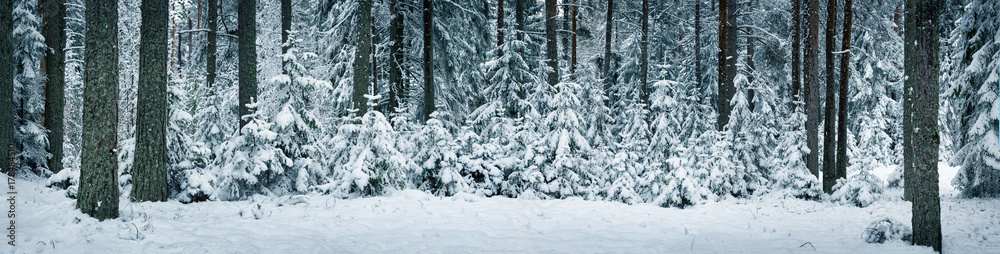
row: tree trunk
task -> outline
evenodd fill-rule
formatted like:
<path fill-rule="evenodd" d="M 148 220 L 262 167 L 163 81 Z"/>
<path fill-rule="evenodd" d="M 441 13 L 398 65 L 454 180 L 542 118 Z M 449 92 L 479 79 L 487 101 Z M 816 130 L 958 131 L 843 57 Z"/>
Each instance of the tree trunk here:
<path fill-rule="evenodd" d="M 563 51 L 562 60 L 564 62 L 569 62 L 570 60 L 571 49 L 570 48 L 570 35 L 568 32 L 571 30 L 570 25 L 570 5 L 569 0 L 561 0 L 563 5 L 562 22 L 562 35 L 561 47 Z"/>
<path fill-rule="evenodd" d="M 819 79 L 818 64 L 819 46 L 818 42 L 819 32 L 819 0 L 808 0 L 808 26 L 808 32 L 806 40 L 805 73 L 805 98 L 807 119 L 806 124 L 807 147 L 810 151 L 806 159 L 807 168 L 816 176 L 819 177 L 819 164 L 818 129 L 820 120 Z"/>
<path fill-rule="evenodd" d="M 249 121 L 243 117 L 251 114 L 247 104 L 257 101 L 258 92 L 257 77 L 256 27 L 256 0 L 240 0 L 238 3 L 238 29 L 239 33 L 238 44 L 239 64 L 238 68 L 239 76 L 239 114 L 240 130 Z"/>
<path fill-rule="evenodd" d="M 609 107 L 613 104 L 612 98 L 614 97 L 611 90 L 611 63 L 612 55 L 611 53 L 613 25 L 613 12 L 614 14 L 613 6 L 614 0 L 607 0 L 607 9 L 605 33 L 604 58 L 602 62 L 603 66 L 604 90 L 606 96 L 605 105 Z"/>
<path fill-rule="evenodd" d="M 207 54 L 206 59 L 206 70 L 207 74 L 206 79 L 207 86 L 211 88 L 215 82 L 217 69 L 217 39 L 218 27 L 217 23 L 218 15 L 218 0 L 208 0 L 208 12 L 207 23 L 209 31 L 207 37 L 208 43 L 206 51 Z M 211 89 L 210 89 L 210 93 L 214 93 Z"/>
<path fill-rule="evenodd" d="M 648 85 L 648 72 L 649 64 L 648 57 L 649 59 L 648 45 L 649 39 L 648 30 L 649 22 L 648 23 L 649 15 L 649 0 L 642 0 L 642 9 L 641 34 L 642 32 L 640 55 L 640 68 L 641 102 L 644 103 L 644 107 L 648 109 L 651 105 L 649 99 L 650 91 Z"/>
<path fill-rule="evenodd" d="M 571 15 L 571 46 L 570 71 L 571 75 L 575 74 L 576 68 L 578 62 L 577 55 L 577 39 L 578 19 L 579 11 L 578 0 L 572 0 Z"/>
<path fill-rule="evenodd" d="M 282 54 L 287 53 L 288 48 L 285 44 L 289 43 L 288 42 L 289 31 L 291 30 L 292 16 L 292 5 L 291 0 L 281 0 L 281 29 L 282 39 L 281 37 L 282 45 Z"/>
<path fill-rule="evenodd" d="M 13 61 L 13 20 L 12 15 L 14 0 L 0 0 L 0 12 L 5 14 L 0 16 L 0 169 L 5 173 L 12 172 L 15 166 L 14 163 L 15 149 L 14 144 L 14 119 L 13 83 L 15 71 Z"/>
<path fill-rule="evenodd" d="M 848 99 L 849 87 L 851 47 L 851 32 L 853 21 L 853 0 L 845 0 L 844 18 L 842 48 L 846 52 L 841 57 L 841 74 L 839 96 L 838 119 L 839 119 L 837 137 L 838 141 L 837 158 L 837 167 L 836 171 L 839 177 L 847 177 L 846 169 L 848 164 L 847 148 L 848 142 L 847 128 L 848 114 Z"/>
<path fill-rule="evenodd" d="M 46 77 L 45 90 L 45 104 L 44 127 L 50 131 L 48 136 L 49 142 L 49 152 L 53 155 L 48 160 L 49 170 L 56 174 L 62 170 L 63 146 L 65 130 L 64 125 L 65 83 L 65 70 L 66 18 L 66 11 L 65 0 L 42 0 L 40 8 L 42 15 L 42 27 L 41 31 L 45 39 L 46 45 L 49 49 L 46 53 L 43 65 Z"/>
<path fill-rule="evenodd" d="M 747 76 L 748 84 L 752 85 L 754 83 L 756 76 L 755 77 L 756 71 L 754 59 L 755 51 L 755 46 L 751 37 L 747 37 L 746 42 L 746 46 L 747 58 L 746 60 L 748 72 Z M 751 87 L 747 87 L 747 95 L 748 108 L 752 113 L 755 109 L 755 102 L 754 104 L 755 90 Z M 752 35 L 751 31 L 748 35 Z"/>
<path fill-rule="evenodd" d="M 399 0 L 391 0 L 390 12 L 394 15 L 390 25 L 390 39 L 392 43 L 389 48 L 389 76 L 388 105 L 389 113 L 395 113 L 400 106 L 400 102 L 404 92 L 402 78 L 402 71 L 401 62 L 403 59 L 403 54 L 402 50 L 403 44 L 403 17 L 400 5 Z"/>
<path fill-rule="evenodd" d="M 550 86 L 555 86 L 559 81 L 559 64 L 557 38 L 557 4 L 556 0 L 545 0 L 546 23 L 546 40 L 547 62 L 549 68 L 551 68 L 550 73 L 549 71 L 547 81 Z"/>
<path fill-rule="evenodd" d="M 735 91 L 735 86 L 734 79 L 737 73 L 736 65 L 739 57 L 737 47 L 738 30 L 736 25 L 737 21 L 735 14 L 738 3 L 733 0 L 720 0 L 719 7 L 719 46 L 720 50 L 719 57 L 718 104 L 719 116 L 718 115 L 717 129 L 722 132 L 729 121 L 730 115 L 732 108 L 730 104 Z"/>
<path fill-rule="evenodd" d="M 77 206 L 82 212 L 100 220 L 117 218 L 119 214 L 118 207 L 119 203 L 117 145 L 118 107 L 119 50 L 117 45 L 118 21 L 118 0 L 86 0 L 86 30 L 84 62 L 83 122 L 82 131 L 81 167 Z"/>
<path fill-rule="evenodd" d="M 138 96 L 137 105 L 135 159 L 133 173 L 133 186 L 131 196 L 132 201 L 166 201 L 169 194 L 167 183 L 167 153 L 166 134 L 168 114 L 167 73 L 167 44 L 168 0 L 143 0 L 141 6 L 142 19 L 140 33 Z"/>
<path fill-rule="evenodd" d="M 835 38 L 836 30 L 836 0 L 827 0 L 827 15 L 825 39 L 826 48 L 825 53 L 826 80 L 825 84 L 826 92 L 825 100 L 824 125 L 823 170 L 823 188 L 826 193 L 832 193 L 836 180 L 841 177 L 836 173 L 836 118 L 837 114 L 836 107 L 836 83 L 835 75 L 836 71 L 835 66 L 835 56 L 832 52 L 836 51 Z"/>
<path fill-rule="evenodd" d="M 524 40 L 524 35 L 526 28 L 525 11 L 524 0 L 515 0 L 515 20 L 517 24 L 517 31 L 515 32 L 515 36 L 517 40 L 522 41 Z"/>
<path fill-rule="evenodd" d="M 696 0 L 695 5 L 695 39 L 694 37 L 695 43 L 694 49 L 695 51 L 695 71 L 696 85 L 698 93 L 698 97 L 699 101 L 704 98 L 703 84 L 702 63 L 701 48 L 702 50 L 701 37 L 702 33 L 701 18 L 701 6 L 702 0 Z"/>
<path fill-rule="evenodd" d="M 423 72 L 424 77 L 423 92 L 424 92 L 422 118 L 424 124 L 425 122 L 430 119 L 430 115 L 435 111 L 435 93 L 433 67 L 433 6 L 431 0 L 423 0 Z"/>
<path fill-rule="evenodd" d="M 802 0 L 791 0 L 793 8 L 792 13 L 792 41 L 791 48 L 792 46 L 791 59 L 792 57 L 791 65 L 792 105 L 792 112 L 794 112 L 797 106 L 796 102 L 800 101 L 800 91 L 802 78 L 801 69 L 802 64 L 801 57 L 802 52 L 801 39 L 801 8 Z"/>
<path fill-rule="evenodd" d="M 944 6 L 941 0 L 906 0 L 905 6 L 904 49 L 904 73 L 908 78 L 904 82 L 904 89 L 912 91 L 907 94 L 911 99 L 912 106 L 903 114 L 911 117 L 912 132 L 909 150 L 912 150 L 911 163 L 905 163 L 913 169 L 903 172 L 912 176 L 905 178 L 905 186 L 912 186 L 912 210 L 913 242 L 916 245 L 930 246 L 936 251 L 940 252 L 942 248 L 942 239 L 937 169 L 939 141 L 938 123 L 939 95 L 939 22 L 940 12 Z"/>
<path fill-rule="evenodd" d="M 505 19 L 504 12 L 504 0 L 497 0 L 497 57 L 503 57 L 502 45 L 504 44 L 504 23 Z"/>
<path fill-rule="evenodd" d="M 353 72 L 353 85 L 352 100 L 354 109 L 357 110 L 357 116 L 363 116 L 368 110 L 366 95 L 371 84 L 371 62 L 369 58 L 371 57 L 371 36 L 370 29 L 372 0 L 358 0 L 358 10 L 356 20 L 356 42 L 355 40 L 356 50 L 354 55 Z"/>

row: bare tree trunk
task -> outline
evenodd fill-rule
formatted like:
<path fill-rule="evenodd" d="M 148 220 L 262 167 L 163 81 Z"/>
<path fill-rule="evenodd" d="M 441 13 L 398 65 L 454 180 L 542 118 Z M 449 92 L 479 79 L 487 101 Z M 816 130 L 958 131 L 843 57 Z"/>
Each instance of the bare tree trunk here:
<path fill-rule="evenodd" d="M 134 201 L 166 201 L 169 194 L 167 172 L 167 165 L 168 161 L 166 135 L 169 104 L 167 90 L 168 71 L 166 64 L 168 60 L 167 43 L 168 0 L 143 0 L 141 6 L 142 21 L 140 30 L 139 77 L 137 95 L 135 161 L 133 171 L 133 186 L 130 197 Z"/>
<path fill-rule="evenodd" d="M 504 18 L 505 20 L 504 11 L 504 0 L 497 0 L 497 35 L 498 33 L 497 40 L 497 56 L 502 57 L 503 55 L 502 46 L 504 42 Z"/>
<path fill-rule="evenodd" d="M 640 55 L 640 69 L 641 101 L 644 105 L 644 107 L 648 109 L 650 105 L 649 97 L 650 93 L 648 85 L 649 51 L 648 50 L 649 38 L 648 33 L 649 21 L 648 23 L 649 15 L 649 0 L 642 0 L 642 9 L 641 34 L 642 32 Z"/>
<path fill-rule="evenodd" d="M 848 143 L 847 127 L 848 117 L 848 101 L 850 69 L 851 47 L 853 16 L 853 0 L 845 0 L 844 18 L 842 48 L 845 52 L 841 59 L 841 74 L 839 96 L 838 119 L 839 119 L 838 126 L 837 167 L 836 171 L 839 176 L 844 177 L 848 176 L 846 170 L 848 163 L 847 147 Z"/>
<path fill-rule="evenodd" d="M 557 38 L 557 4 L 556 0 L 545 0 L 546 23 L 546 41 L 547 61 L 548 67 L 552 69 L 548 74 L 547 81 L 549 85 L 554 86 L 559 83 L 559 64 Z"/>
<path fill-rule="evenodd" d="M 435 108 L 434 100 L 435 100 L 434 88 L 433 59 L 433 6 L 431 0 L 423 0 L 423 54 L 424 86 L 423 85 L 424 96 L 422 118 L 423 123 L 430 119 L 430 115 L 434 112 Z"/>
<path fill-rule="evenodd" d="M 720 51 L 719 55 L 718 106 L 719 113 L 717 125 L 717 130 L 722 131 L 728 123 L 732 108 L 730 104 L 735 92 L 735 86 L 734 79 L 737 73 L 736 64 L 739 58 L 737 47 L 738 30 L 736 25 L 737 19 L 735 15 L 737 4 L 735 0 L 720 0 L 719 7 L 719 45 Z"/>
<path fill-rule="evenodd" d="M 611 106 L 613 102 L 611 98 L 614 97 L 611 90 L 611 64 L 612 56 L 611 48 L 613 25 L 613 12 L 614 14 L 613 6 L 614 0 L 607 0 L 607 11 L 605 31 L 605 38 L 603 66 L 604 90 L 607 99 L 605 102 L 606 106 Z"/>
<path fill-rule="evenodd" d="M 808 14 L 808 31 L 806 40 L 805 73 L 805 103 L 807 118 L 806 125 L 807 147 L 810 151 L 806 159 L 807 168 L 816 176 L 819 177 L 819 165 L 818 128 L 820 120 L 819 79 L 818 65 L 819 45 L 818 41 L 819 33 L 819 0 L 807 0 Z"/>
<path fill-rule="evenodd" d="M 86 0 L 86 30 L 84 64 L 83 118 L 82 135 L 81 163 L 77 207 L 82 212 L 100 220 L 113 219 L 119 216 L 119 200 L 117 150 L 118 100 L 119 67 L 118 62 L 119 52 L 117 44 L 118 22 L 118 0 Z"/>
<path fill-rule="evenodd" d="M 570 73 L 575 74 L 576 67 L 578 62 L 577 55 L 577 39 L 578 19 L 579 11 L 578 0 L 572 0 L 571 15 L 571 48 Z"/>
<path fill-rule="evenodd" d="M 911 163 L 905 163 L 911 170 L 904 170 L 905 186 L 911 186 L 913 238 L 914 245 L 930 246 L 936 251 L 940 252 L 942 248 L 941 215 L 937 166 L 939 143 L 938 120 L 939 98 L 939 23 L 940 11 L 945 7 L 942 0 L 906 0 L 905 6 L 904 49 L 904 76 L 908 77 L 904 82 L 904 89 L 909 91 L 905 96 L 910 97 L 912 105 L 903 115 L 911 117 L 912 133 L 908 150 L 912 150 Z"/>
<path fill-rule="evenodd" d="M 824 192 L 832 194 L 836 179 L 841 178 L 836 172 L 836 113 L 836 100 L 835 57 L 833 52 L 837 50 L 835 45 L 836 23 L 837 18 L 836 11 L 837 0 L 827 0 L 827 15 L 825 39 L 826 48 L 825 53 L 826 80 L 825 84 L 826 92 L 825 100 L 824 125 L 823 170 L 823 186 Z"/>
<path fill-rule="evenodd" d="M 11 14 L 14 9 L 14 0 L 0 0 L 0 12 L 5 14 L 0 16 L 0 169 L 4 173 L 12 172 L 15 168 L 14 161 L 15 154 L 14 129 L 15 118 L 13 104 L 14 85 L 13 83 L 15 71 L 13 56 L 14 41 L 13 40 L 13 19 Z"/>
<path fill-rule="evenodd" d="M 238 51 L 239 59 L 239 105 L 240 129 L 249 121 L 242 118 L 252 113 L 248 107 L 247 104 L 257 101 L 258 92 L 257 75 L 256 29 L 256 0 L 240 0 L 238 4 L 238 30 L 240 35 L 238 39 L 239 45 Z"/>
<path fill-rule="evenodd" d="M 62 171 L 63 146 L 65 130 L 64 125 L 65 89 L 65 69 L 66 19 L 66 11 L 65 0 L 42 0 L 40 8 L 42 15 L 42 27 L 41 31 L 45 39 L 46 46 L 50 49 L 46 51 L 42 66 L 45 72 L 46 79 L 45 84 L 45 104 L 44 127 L 50 131 L 48 136 L 49 142 L 49 151 L 52 155 L 48 160 L 48 167 L 54 174 Z M 1 156 L 7 154 L 0 151 Z M 10 33 L 2 33 L 6 35 Z"/>
<path fill-rule="evenodd" d="M 390 12 L 394 15 L 390 25 L 390 39 L 392 43 L 389 48 L 389 69 L 388 78 L 389 84 L 388 113 L 395 113 L 400 106 L 400 102 L 404 95 L 401 61 L 403 60 L 403 54 L 402 50 L 403 44 L 403 17 L 400 5 L 399 0 L 391 0 Z"/>
<path fill-rule="evenodd" d="M 802 64 L 801 57 L 802 50 L 801 41 L 801 16 L 801 8 L 802 0 L 791 0 L 793 8 L 792 13 L 792 53 L 791 72 L 792 78 L 791 82 L 792 88 L 792 111 L 793 113 L 798 105 L 794 103 L 800 100 L 800 96 L 801 80 L 802 76 L 801 71 Z"/>
<path fill-rule="evenodd" d="M 695 70 L 696 86 L 699 93 L 698 98 L 700 102 L 704 96 L 703 85 L 702 60 L 701 51 L 702 47 L 701 40 L 702 31 L 701 20 L 701 8 L 702 0 L 695 0 L 695 49 Z"/>
<path fill-rule="evenodd" d="M 217 41 L 218 27 L 217 23 L 218 15 L 218 0 L 208 0 L 208 11 L 207 24 L 209 28 L 207 39 L 208 43 L 206 51 L 207 51 L 206 62 L 206 85 L 210 88 L 214 85 L 216 77 L 217 67 Z"/>
<path fill-rule="evenodd" d="M 517 40 L 522 41 L 524 40 L 524 35 L 526 28 L 525 12 L 524 1 L 526 0 L 515 0 L 515 20 L 517 24 L 517 31 L 515 32 L 515 36 Z"/>
<path fill-rule="evenodd" d="M 371 84 L 371 62 L 369 58 L 371 57 L 371 44 L 372 40 L 370 31 L 371 23 L 371 14 L 372 0 L 358 0 L 358 11 L 356 19 L 356 50 L 354 58 L 353 73 L 353 85 L 352 100 L 354 109 L 357 110 L 357 116 L 362 116 L 368 111 L 367 98 L 364 96 L 367 94 Z"/>

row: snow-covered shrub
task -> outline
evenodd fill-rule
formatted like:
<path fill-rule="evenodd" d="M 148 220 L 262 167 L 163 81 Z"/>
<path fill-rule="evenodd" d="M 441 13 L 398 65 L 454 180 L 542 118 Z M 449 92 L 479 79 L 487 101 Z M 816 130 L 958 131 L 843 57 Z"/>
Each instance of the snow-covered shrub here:
<path fill-rule="evenodd" d="M 276 192 L 280 193 L 291 189 L 290 183 L 282 177 L 285 172 L 286 167 L 291 167 L 294 161 L 286 156 L 276 145 L 277 133 L 270 130 L 273 123 L 266 121 L 267 117 L 263 114 L 262 110 L 258 110 L 260 102 L 254 102 L 247 105 L 252 114 L 242 117 L 248 121 L 238 133 L 234 133 L 234 137 L 222 143 L 220 148 L 221 152 L 216 158 L 214 173 L 218 179 L 217 198 L 224 200 L 242 199 L 254 194 L 266 194 Z"/>
<path fill-rule="evenodd" d="M 822 186 L 817 176 L 810 173 L 805 163 L 805 157 L 809 150 L 806 146 L 805 131 L 804 125 L 805 117 L 802 111 L 802 103 L 798 102 L 799 106 L 788 120 L 786 124 L 788 131 L 784 132 L 780 137 L 779 143 L 774 154 L 775 166 L 768 177 L 772 183 L 772 191 L 783 195 L 806 199 L 815 199 L 820 197 L 822 193 Z"/>
<path fill-rule="evenodd" d="M 437 195 L 449 196 L 459 192 L 469 192 L 468 180 L 462 174 L 465 170 L 465 165 L 459 158 L 458 152 L 461 148 L 457 141 L 445 127 L 443 122 L 437 118 L 442 113 L 434 112 L 431 117 L 414 137 L 416 152 L 414 160 L 419 163 L 423 170 L 418 182 L 419 189 L 428 190 Z"/>
<path fill-rule="evenodd" d="M 317 186 L 312 189 L 338 196 L 350 196 L 354 195 L 367 196 L 380 195 L 392 190 L 404 189 L 414 175 L 422 173 L 419 166 L 406 154 L 399 151 L 396 144 L 401 141 L 399 134 L 393 128 L 381 112 L 372 110 L 359 118 L 349 119 L 338 129 L 338 133 L 327 142 L 329 152 L 326 163 L 332 170 L 325 180 L 329 183 Z M 378 96 L 368 96 L 370 101 L 376 101 Z"/>
<path fill-rule="evenodd" d="M 733 163 L 732 145 L 724 132 L 712 131 L 706 131 L 696 139 L 690 140 L 688 145 L 689 149 L 678 148 L 682 156 L 676 159 L 672 159 L 668 162 L 673 168 L 665 178 L 667 188 L 652 202 L 662 207 L 674 206 L 679 207 L 701 204 L 708 201 L 717 201 L 727 196 L 743 196 L 747 185 L 743 180 L 742 173 L 742 167 Z"/>
<path fill-rule="evenodd" d="M 867 207 L 880 199 L 883 192 L 883 180 L 870 173 L 868 170 L 861 170 L 859 173 L 851 176 L 846 179 L 838 179 L 837 184 L 833 187 L 834 191 L 830 197 L 832 201 L 844 204 L 854 205 L 860 207 Z"/>
<path fill-rule="evenodd" d="M 913 232 L 911 226 L 904 222 L 904 221 L 893 218 L 886 218 L 871 223 L 864 231 L 862 237 L 867 243 L 883 243 L 887 241 L 899 240 L 906 241 L 911 241 Z"/>
<path fill-rule="evenodd" d="M 584 129 L 583 119 L 577 111 L 580 104 L 576 95 L 581 86 L 574 83 L 560 83 L 555 86 L 556 92 L 548 102 L 548 106 L 551 110 L 542 121 L 542 129 L 547 132 L 540 138 L 538 146 L 539 152 L 534 159 L 539 166 L 539 170 L 528 174 L 528 180 L 525 184 L 527 188 L 558 198 L 581 195 L 587 195 L 586 188 L 596 180 L 586 157 L 591 151 L 591 147 L 582 133 Z M 511 177 L 515 177 L 513 173 Z"/>
<path fill-rule="evenodd" d="M 494 163 L 497 156 L 501 156 L 499 147 L 494 143 L 484 143 L 482 138 L 468 127 L 461 127 L 456 141 L 459 146 L 459 163 L 465 166 L 463 176 L 466 177 L 471 192 L 478 195 L 491 196 L 500 194 L 500 189 L 501 185 L 504 181 L 505 175 L 502 169 Z"/>

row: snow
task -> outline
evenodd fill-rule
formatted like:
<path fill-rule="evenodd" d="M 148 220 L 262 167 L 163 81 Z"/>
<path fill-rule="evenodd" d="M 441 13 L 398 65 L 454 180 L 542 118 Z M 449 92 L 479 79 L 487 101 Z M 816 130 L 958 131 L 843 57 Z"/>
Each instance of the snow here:
<path fill-rule="evenodd" d="M 577 198 L 561 200 L 532 200 L 482 197 L 466 194 L 443 198 L 415 190 L 397 191 L 382 197 L 347 199 L 315 194 L 278 197 L 257 195 L 243 201 L 182 204 L 176 201 L 133 203 L 123 198 L 120 206 L 121 218 L 100 222 L 75 210 L 75 201 L 65 197 L 65 191 L 46 188 L 40 181 L 18 181 L 17 246 L 4 245 L 9 252 L 58 253 L 226 253 L 239 252 L 262 253 L 374 253 L 395 252 L 418 253 L 470 253 L 493 252 L 587 253 L 604 252 L 637 253 L 753 253 L 934 253 L 930 248 L 913 246 L 899 240 L 890 240 L 883 244 L 867 244 L 863 236 L 872 223 L 888 218 L 909 224 L 910 202 L 884 200 L 865 208 L 767 196 L 745 199 L 731 198 L 683 209 L 658 207 L 652 204 L 629 205 L 613 202 L 587 201 Z M 945 253 L 975 253 L 1000 248 L 1000 220 L 995 212 L 1000 205 L 1000 199 L 960 199 L 948 183 L 958 168 L 942 167 L 942 213 Z M 882 179 L 892 172 L 891 166 L 872 171 Z"/>

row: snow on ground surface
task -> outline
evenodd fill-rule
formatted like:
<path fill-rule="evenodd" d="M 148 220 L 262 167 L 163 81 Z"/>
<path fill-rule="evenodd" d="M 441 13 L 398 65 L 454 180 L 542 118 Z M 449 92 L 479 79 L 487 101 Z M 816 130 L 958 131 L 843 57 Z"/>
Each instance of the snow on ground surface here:
<path fill-rule="evenodd" d="M 880 253 L 933 253 L 929 248 L 912 246 L 900 241 L 891 241 L 884 244 L 867 244 L 860 236 L 871 222 L 888 217 L 910 222 L 910 202 L 881 201 L 864 209 L 821 202 L 765 197 L 749 199 L 731 199 L 683 209 L 570 199 L 545 201 L 463 196 L 442 198 L 416 191 L 400 191 L 389 196 L 346 200 L 317 195 L 282 197 L 257 197 L 249 201 L 182 204 L 175 201 L 156 203 L 132 203 L 122 200 L 120 219 L 99 222 L 74 209 L 75 200 L 65 198 L 65 191 L 46 188 L 40 182 L 22 181 L 17 183 L 17 247 L 5 246 L 9 253 L 497 253 Z M 1000 199 L 958 199 L 949 183 L 956 169 L 942 164 L 942 211 L 945 253 L 1000 253 Z M 891 167 L 875 171 L 883 179 L 892 171 Z"/>

